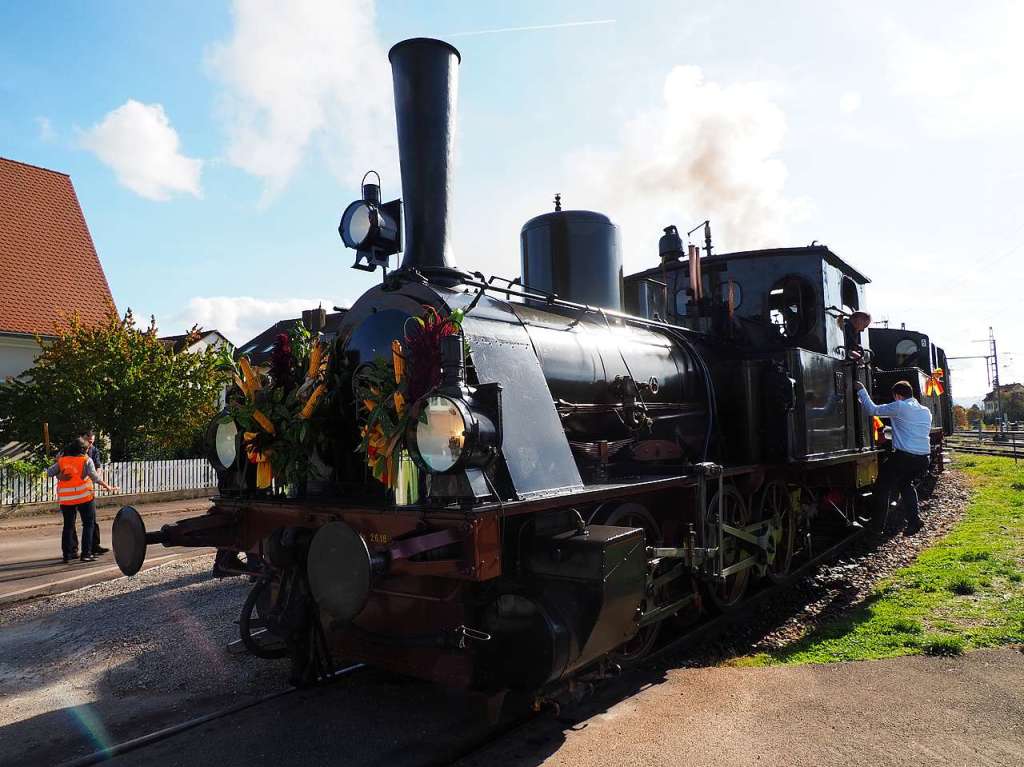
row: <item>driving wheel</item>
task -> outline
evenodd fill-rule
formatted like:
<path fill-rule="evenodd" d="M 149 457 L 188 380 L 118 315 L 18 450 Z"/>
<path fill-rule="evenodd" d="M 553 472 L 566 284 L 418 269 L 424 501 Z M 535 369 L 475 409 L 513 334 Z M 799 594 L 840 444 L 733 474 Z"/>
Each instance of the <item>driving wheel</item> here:
<path fill-rule="evenodd" d="M 721 513 L 724 523 L 737 528 L 745 527 L 750 521 L 749 509 L 742 496 L 735 488 L 727 485 L 713 495 L 706 510 L 704 527 L 706 546 L 712 548 L 722 546 L 722 566 L 727 567 L 741 562 L 753 553 L 742 541 L 731 535 L 723 535 L 719 542 L 719 501 L 721 497 Z M 719 610 L 724 612 L 736 607 L 742 600 L 750 580 L 751 568 L 746 568 L 727 575 L 723 581 L 705 582 L 704 590 L 711 603 Z"/>
<path fill-rule="evenodd" d="M 790 571 L 796 543 L 797 523 L 797 515 L 789 489 L 783 481 L 772 480 L 759 493 L 757 511 L 757 521 L 769 521 L 774 553 L 767 565 L 766 576 L 774 582 L 783 581 Z"/>

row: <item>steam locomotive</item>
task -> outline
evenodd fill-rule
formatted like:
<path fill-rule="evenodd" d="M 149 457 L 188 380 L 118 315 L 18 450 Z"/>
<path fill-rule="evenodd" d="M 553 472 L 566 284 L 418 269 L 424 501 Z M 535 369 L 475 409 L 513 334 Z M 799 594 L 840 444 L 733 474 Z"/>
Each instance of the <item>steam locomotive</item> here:
<path fill-rule="evenodd" d="M 557 208 L 527 221 L 521 232 L 522 275 L 506 281 L 458 268 L 451 252 L 449 203 L 459 52 L 443 41 L 413 38 L 391 48 L 403 199 L 383 203 L 378 178 L 342 214 L 341 239 L 356 252 L 355 268 L 384 271 L 384 279 L 348 309 L 334 338 L 317 339 L 328 352 L 321 437 L 312 448 L 303 481 L 263 487 L 258 468 L 284 434 L 267 427 L 262 444 L 229 410 L 210 425 L 211 460 L 218 471 L 220 492 L 206 514 L 149 532 L 131 507 L 120 510 L 113 532 L 116 560 L 127 575 L 139 571 L 148 545 L 217 547 L 220 572 L 254 579 L 240 619 L 243 642 L 257 655 L 290 655 L 297 680 L 316 678 L 340 656 L 456 687 L 482 691 L 550 689 L 577 673 L 636 663 L 656 645 L 660 632 L 739 605 L 758 581 L 783 581 L 828 533 L 855 528 L 885 454 L 882 433 L 856 405 L 855 385 L 889 378 L 871 347 L 887 350 L 886 365 L 924 390 L 942 360 L 915 337 L 917 357 L 895 359 L 902 340 L 872 331 L 858 360 L 848 355 L 840 320 L 864 305 L 865 277 L 823 245 L 715 254 L 707 223 L 703 253 L 666 227 L 656 267 L 624 277 L 617 228 L 604 214 Z M 378 406 L 361 398 L 368 369 L 405 376 L 395 350 L 432 317 L 447 323 L 427 350 L 439 362 L 427 390 L 393 407 L 408 414 L 402 432 L 376 443 L 367 432 Z M 250 370 L 240 392 L 278 385 L 266 372 Z M 402 251 L 401 267 L 388 273 L 389 257 Z"/>

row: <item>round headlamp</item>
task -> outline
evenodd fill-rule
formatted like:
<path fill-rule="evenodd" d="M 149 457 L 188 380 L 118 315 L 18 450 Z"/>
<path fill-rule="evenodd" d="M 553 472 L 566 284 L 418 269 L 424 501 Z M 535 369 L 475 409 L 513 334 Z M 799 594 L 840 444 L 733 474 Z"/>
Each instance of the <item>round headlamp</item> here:
<path fill-rule="evenodd" d="M 432 396 L 427 399 L 420 412 L 420 417 L 414 424 L 416 451 L 427 469 L 434 472 L 445 472 L 454 468 L 461 458 L 466 445 L 467 420 L 459 401 L 443 396 Z"/>
<path fill-rule="evenodd" d="M 218 473 L 228 472 L 236 467 L 240 448 L 240 434 L 237 424 L 233 419 L 227 420 L 225 411 L 215 417 L 208 428 L 207 441 L 209 450 L 208 455 L 210 461 Z"/>
<path fill-rule="evenodd" d="M 349 248 L 358 249 L 362 248 L 372 240 L 378 228 L 378 211 L 370 202 L 359 200 L 350 204 L 343 213 L 339 228 L 339 232 L 344 243 Z"/>
<path fill-rule="evenodd" d="M 466 468 L 483 466 L 490 460 L 497 438 L 493 423 L 485 415 L 476 412 L 461 398 L 442 395 L 435 395 L 426 398 L 420 405 L 407 433 L 407 439 L 413 459 L 429 472 L 444 473 Z"/>

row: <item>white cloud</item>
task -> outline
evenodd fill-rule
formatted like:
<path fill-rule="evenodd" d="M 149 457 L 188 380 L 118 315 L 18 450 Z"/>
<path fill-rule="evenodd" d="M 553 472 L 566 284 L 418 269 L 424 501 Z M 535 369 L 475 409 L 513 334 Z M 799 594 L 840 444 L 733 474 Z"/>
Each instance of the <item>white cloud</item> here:
<path fill-rule="evenodd" d="M 568 176 L 577 196 L 611 213 L 622 228 L 627 268 L 650 263 L 657 253 L 657 241 L 661 233 L 657 225 L 677 224 L 683 232 L 709 216 L 718 245 L 732 249 L 769 246 L 785 242 L 790 222 L 803 215 L 809 203 L 785 196 L 786 168 L 779 156 L 786 132 L 786 116 L 773 98 L 774 87 L 769 83 L 743 82 L 724 85 L 706 81 L 699 67 L 678 65 L 667 76 L 663 90 L 664 103 L 626 123 L 620 145 L 613 150 L 589 149 L 571 156 Z"/>
<path fill-rule="evenodd" d="M 862 99 L 860 92 L 849 91 L 842 94 L 839 100 L 839 108 L 842 113 L 846 114 L 850 114 L 858 110 L 861 107 Z"/>
<path fill-rule="evenodd" d="M 890 23 L 886 26 L 890 79 L 897 93 L 907 98 L 919 113 L 924 128 L 933 135 L 952 138 L 968 136 L 1014 135 L 1024 128 L 1024 101 L 1018 96 L 1024 89 L 1024 47 L 1020 43 L 1024 30 L 1024 7 L 1019 2 L 992 7 L 973 16 L 966 12 L 957 16 L 955 36 L 945 40 L 929 39 Z"/>
<path fill-rule="evenodd" d="M 42 116 L 34 118 L 38 129 L 38 139 L 43 142 L 48 142 L 53 141 L 56 137 L 56 133 L 49 118 Z"/>
<path fill-rule="evenodd" d="M 200 180 L 202 161 L 181 154 L 178 134 L 172 126 L 161 104 L 144 104 L 134 100 L 129 100 L 121 106 L 107 114 L 102 121 L 84 133 L 80 140 L 81 146 L 91 151 L 115 172 L 119 183 L 145 198 L 161 201 L 169 199 L 173 194 L 186 193 L 201 197 Z"/>
<path fill-rule="evenodd" d="M 231 39 L 212 48 L 207 59 L 211 73 L 225 86 L 221 106 L 228 138 L 228 162 L 265 181 L 265 200 L 284 188 L 312 146 L 318 146 L 325 162 L 340 179 L 354 185 L 369 166 L 391 172 L 394 168 L 394 134 L 390 77 L 386 53 L 376 34 L 373 0 L 300 0 L 282 4 L 266 0 L 236 0 L 233 7 L 234 27 Z"/>
<path fill-rule="evenodd" d="M 193 297 L 183 310 L 175 315 L 166 327 L 174 329 L 161 331 L 166 333 L 183 332 L 195 323 L 206 329 L 215 329 L 237 345 L 243 344 L 277 321 L 301 316 L 301 311 L 322 306 L 330 313 L 336 303 L 327 299 L 303 298 L 262 299 L 244 296 Z"/>

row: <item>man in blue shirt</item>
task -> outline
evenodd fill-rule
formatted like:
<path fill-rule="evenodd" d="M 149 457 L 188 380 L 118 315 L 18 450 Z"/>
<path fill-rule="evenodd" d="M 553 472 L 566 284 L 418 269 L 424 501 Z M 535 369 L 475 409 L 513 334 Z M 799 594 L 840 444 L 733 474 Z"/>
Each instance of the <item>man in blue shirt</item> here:
<path fill-rule="evenodd" d="M 907 517 L 905 535 L 912 535 L 921 529 L 922 523 L 920 519 L 917 493 L 913 483 L 914 479 L 929 468 L 931 447 L 930 438 L 932 413 L 914 398 L 912 386 L 906 381 L 898 381 L 892 388 L 893 402 L 879 405 L 873 402 L 862 383 L 856 382 L 860 403 L 870 416 L 888 417 L 892 428 L 894 452 L 881 467 L 873 490 L 874 517 L 877 524 L 883 524 L 891 495 L 895 489 L 901 494 Z"/>

